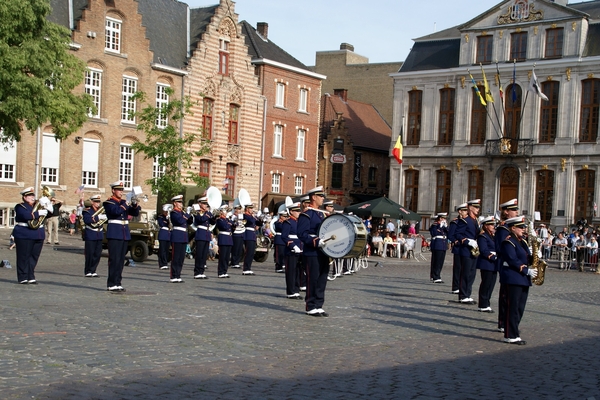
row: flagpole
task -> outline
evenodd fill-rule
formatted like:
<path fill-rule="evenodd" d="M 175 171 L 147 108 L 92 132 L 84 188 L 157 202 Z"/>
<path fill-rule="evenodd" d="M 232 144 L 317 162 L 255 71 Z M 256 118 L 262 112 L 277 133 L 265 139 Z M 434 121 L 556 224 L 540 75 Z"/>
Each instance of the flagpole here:
<path fill-rule="evenodd" d="M 402 204 L 400 200 L 401 193 L 403 184 L 403 161 L 400 165 L 400 176 L 398 181 L 399 181 L 398 201 L 397 202 L 398 204 Z M 403 132 L 404 120 L 405 116 L 402 116 L 400 133 L 401 132 Z M 403 138 L 400 140 L 403 142 Z M 403 143 L 402 142 L 402 145 L 403 147 Z"/>

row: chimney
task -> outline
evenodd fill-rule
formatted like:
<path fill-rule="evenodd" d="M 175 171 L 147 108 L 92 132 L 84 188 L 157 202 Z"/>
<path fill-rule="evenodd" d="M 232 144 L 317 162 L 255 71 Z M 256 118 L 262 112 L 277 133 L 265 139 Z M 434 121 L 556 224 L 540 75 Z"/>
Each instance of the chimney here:
<path fill-rule="evenodd" d="M 257 32 L 265 39 L 269 38 L 268 37 L 268 23 L 264 22 L 258 22 L 257 25 Z"/>
<path fill-rule="evenodd" d="M 348 89 L 334 89 L 334 95 L 339 96 L 345 103 L 347 100 Z"/>
<path fill-rule="evenodd" d="M 340 46 L 340 50 L 348 50 L 354 52 L 354 46 L 348 43 L 341 43 Z"/>

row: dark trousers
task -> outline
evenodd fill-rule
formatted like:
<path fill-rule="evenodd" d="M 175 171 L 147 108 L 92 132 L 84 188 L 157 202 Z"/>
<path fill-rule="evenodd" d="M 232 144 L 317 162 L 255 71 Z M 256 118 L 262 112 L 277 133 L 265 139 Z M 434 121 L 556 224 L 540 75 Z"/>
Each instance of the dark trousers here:
<path fill-rule="evenodd" d="M 230 255 L 232 247 L 231 245 L 219 245 L 219 252 L 218 271 L 218 275 L 220 275 L 227 274 L 228 268 L 228 262 L 230 258 Z"/>
<path fill-rule="evenodd" d="M 461 268 L 460 255 L 455 253 L 453 253 L 452 282 L 452 291 L 454 291 L 459 290 L 460 284 L 460 274 Z"/>
<path fill-rule="evenodd" d="M 195 258 L 194 275 L 204 274 L 205 270 L 206 262 L 208 257 L 209 247 L 209 241 L 196 240 L 196 251 Z"/>
<path fill-rule="evenodd" d="M 108 239 L 108 251 L 109 255 L 108 260 L 108 272 L 107 287 L 117 286 L 121 286 L 122 272 L 124 267 L 125 257 L 128 250 L 128 240 L 112 239 Z"/>
<path fill-rule="evenodd" d="M 504 318 L 507 311 L 507 303 L 506 284 L 500 283 L 499 295 L 498 304 L 498 313 L 499 311 L 498 320 L 498 328 L 505 328 L 505 320 Z"/>
<path fill-rule="evenodd" d="M 84 275 L 90 273 L 96 273 L 96 271 L 100 261 L 102 252 L 102 240 L 94 240 L 92 241 L 85 241 L 84 250 L 85 258 Z"/>
<path fill-rule="evenodd" d="M 285 265 L 285 245 L 275 245 L 275 252 L 274 256 L 275 262 L 275 271 L 279 270 L 284 269 Z"/>
<path fill-rule="evenodd" d="M 293 254 L 285 257 L 285 265 L 286 295 L 292 295 L 300 292 L 299 287 L 299 272 L 297 268 L 298 259 L 298 255 Z"/>
<path fill-rule="evenodd" d="M 529 290 L 529 286 L 507 285 L 506 286 L 507 309 L 504 317 L 505 323 L 505 327 L 504 338 L 515 338 L 520 337 L 519 330 L 519 325 L 525 310 Z"/>
<path fill-rule="evenodd" d="M 430 273 L 430 278 L 434 280 L 441 279 L 441 272 L 442 270 L 446 252 L 445 250 L 432 250 L 431 253 L 432 253 Z"/>
<path fill-rule="evenodd" d="M 306 311 L 322 308 L 324 303 L 324 298 L 327 281 L 327 277 L 329 269 L 329 258 L 320 252 L 317 256 L 306 256 L 302 258 L 305 265 L 307 277 L 306 302 Z"/>
<path fill-rule="evenodd" d="M 233 245 L 231 253 L 231 261 L 230 265 L 235 266 L 239 266 L 240 262 L 242 258 L 243 250 L 243 243 L 244 245 L 243 235 L 232 235 Z"/>
<path fill-rule="evenodd" d="M 244 241 L 245 247 L 245 254 L 243 266 L 243 271 L 250 271 L 252 267 L 252 264 L 257 244 L 256 240 L 246 240 L 248 241 Z"/>
<path fill-rule="evenodd" d="M 171 242 L 167 241 L 161 240 L 160 242 L 159 240 L 158 260 L 159 268 L 164 266 L 168 266 L 168 254 L 170 243 Z"/>
<path fill-rule="evenodd" d="M 459 296 L 459 300 L 471 297 L 472 291 L 472 286 L 476 276 L 476 259 L 470 257 L 460 257 L 461 268 L 460 277 Z"/>
<path fill-rule="evenodd" d="M 485 308 L 490 307 L 490 301 L 492 293 L 494 289 L 497 277 L 497 271 L 480 270 L 481 281 L 479 289 L 479 298 L 478 300 L 479 308 Z"/>
<path fill-rule="evenodd" d="M 41 239 L 19 239 L 15 238 L 17 263 L 17 274 L 18 282 L 21 282 L 25 280 L 35 280 L 34 271 L 43 247 L 44 241 Z"/>
<path fill-rule="evenodd" d="M 187 243 L 179 243 L 175 242 L 171 244 L 172 250 L 170 274 L 171 279 L 177 278 L 181 278 L 181 273 L 183 266 L 186 253 L 186 249 Z"/>
<path fill-rule="evenodd" d="M 300 287 L 304 287 L 304 289 L 307 285 L 306 273 L 306 269 L 303 258 L 305 258 L 301 256 L 298 256 L 296 266 L 299 284 Z"/>

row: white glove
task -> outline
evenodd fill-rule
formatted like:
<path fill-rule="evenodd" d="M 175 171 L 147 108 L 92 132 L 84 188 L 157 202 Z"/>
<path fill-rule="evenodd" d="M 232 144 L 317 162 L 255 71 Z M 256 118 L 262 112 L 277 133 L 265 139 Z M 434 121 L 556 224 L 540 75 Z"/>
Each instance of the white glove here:
<path fill-rule="evenodd" d="M 541 249 L 539 249 L 538 248 L 537 257 L 541 259 L 542 257 L 542 253 Z"/>
<path fill-rule="evenodd" d="M 327 244 L 328 243 L 323 240 L 320 240 L 318 244 L 318 247 L 321 248 L 325 247 Z"/>
<path fill-rule="evenodd" d="M 303 251 L 296 245 L 295 245 L 292 250 L 292 252 L 296 253 L 300 253 Z"/>
<path fill-rule="evenodd" d="M 107 218 L 106 214 L 100 214 L 97 216 L 99 220 L 106 220 Z"/>
<path fill-rule="evenodd" d="M 472 239 L 468 239 L 468 246 L 472 247 L 473 248 L 478 248 L 478 245 L 476 240 Z"/>
<path fill-rule="evenodd" d="M 442 221 L 440 224 L 441 227 L 445 227 L 447 226 L 447 222 L 446 221 Z"/>
<path fill-rule="evenodd" d="M 536 278 L 538 274 L 537 270 L 533 269 L 528 269 L 527 275 L 528 275 L 533 278 Z"/>
<path fill-rule="evenodd" d="M 40 209 L 42 210 L 38 210 L 38 215 L 41 216 L 46 216 L 48 213 L 49 212 L 45 209 Z"/>
<path fill-rule="evenodd" d="M 495 256 L 498 254 L 494 251 L 489 253 L 493 255 Z"/>

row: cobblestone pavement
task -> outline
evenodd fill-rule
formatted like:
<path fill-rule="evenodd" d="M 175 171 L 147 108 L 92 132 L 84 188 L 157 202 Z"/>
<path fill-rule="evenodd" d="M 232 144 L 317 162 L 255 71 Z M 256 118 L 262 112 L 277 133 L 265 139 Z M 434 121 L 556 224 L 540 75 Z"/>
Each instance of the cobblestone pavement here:
<path fill-rule="evenodd" d="M 383 267 L 371 267 L 328 283 L 325 308 L 330 318 L 315 318 L 304 315 L 303 302 L 285 299 L 284 275 L 275 273 L 272 261 L 254 264 L 255 276 L 242 276 L 240 270 L 230 270 L 231 279 L 216 279 L 216 262 L 208 262 L 210 280 L 192 280 L 193 260 L 185 260 L 182 285 L 168 283 L 168 271 L 158 270 L 155 256 L 134 267 L 125 267 L 123 283 L 128 292 L 116 294 L 106 292 L 107 257 L 105 252 L 99 270 L 101 278 L 83 278 L 83 242 L 62 233 L 60 246 L 45 245 L 36 273 L 39 285 L 16 284 L 15 253 L 2 244 L 0 259 L 9 259 L 14 269 L 0 269 L 0 391 L 5 399 L 181 399 L 185 398 L 228 399 L 383 399 L 400 398 L 437 399 L 528 398 L 600 399 L 600 310 L 600 276 L 587 272 L 548 270 L 545 285 L 532 288 L 521 328 L 526 347 L 502 343 L 502 334 L 496 331 L 497 314 L 480 314 L 474 306 L 459 305 L 449 292 L 450 256 L 443 270 L 446 284 L 429 283 L 429 262 L 372 257 L 370 261 L 383 261 Z M 475 282 L 475 298 L 480 279 Z"/>

